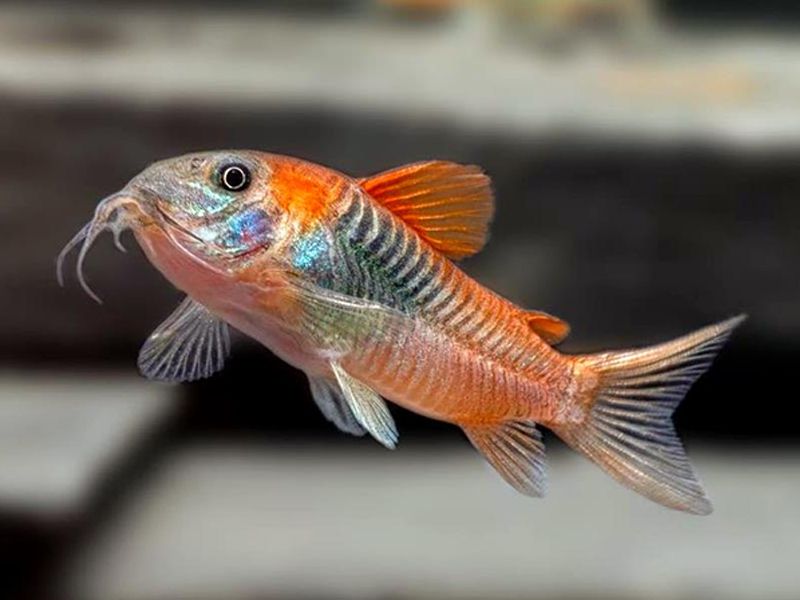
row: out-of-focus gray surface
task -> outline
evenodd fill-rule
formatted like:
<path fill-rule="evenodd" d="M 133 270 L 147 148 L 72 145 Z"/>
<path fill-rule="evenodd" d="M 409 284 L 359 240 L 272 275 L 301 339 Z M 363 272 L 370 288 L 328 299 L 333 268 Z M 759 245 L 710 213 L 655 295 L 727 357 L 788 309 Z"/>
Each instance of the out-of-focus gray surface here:
<path fill-rule="evenodd" d="M 106 377 L 93 373 L 89 376 L 43 376 L 39 373 L 15 374 L 0 374 L 0 508 L 34 518 L 65 518 L 80 512 L 92 498 L 101 480 L 153 430 L 163 424 L 173 404 L 171 388 L 128 377 Z"/>
<path fill-rule="evenodd" d="M 0 9 L 0 89 L 28 96 L 114 100 L 147 104 L 170 102 L 291 105 L 407 116 L 411 114 L 473 130 L 525 135 L 572 132 L 597 133 L 660 141 L 698 139 L 746 145 L 796 144 L 800 138 L 800 45 L 791 37 L 745 32 L 723 34 L 666 31 L 646 45 L 627 49 L 594 47 L 556 61 L 475 16 L 446 21 L 435 27 L 401 27 L 387 20 L 360 18 L 300 18 L 233 7 L 105 6 L 97 3 L 64 11 L 52 6 L 35 8 L 16 4 Z"/>
<path fill-rule="evenodd" d="M 76 597 L 102 600 L 188 598 L 623 598 L 684 599 L 689 598 L 786 599 L 795 597 L 798 586 L 797 556 L 800 552 L 799 453 L 726 453 L 693 447 L 690 453 L 715 503 L 715 513 L 705 518 L 669 511 L 623 489 L 582 458 L 568 452 L 557 452 L 550 465 L 550 493 L 543 501 L 522 497 L 506 486 L 465 443 L 462 448 L 403 444 L 394 454 L 366 445 L 359 451 L 315 451 L 313 447 L 256 445 L 190 445 L 168 457 L 139 492 L 128 499 L 117 520 L 100 533 L 90 551 L 72 562 L 68 585 Z"/>
<path fill-rule="evenodd" d="M 400 27 L 384 20 L 299 18 L 238 8 L 107 7 L 98 5 L 63 11 L 57 5 L 34 8 L 13 5 L 0 10 L 0 87 L 13 93 L 54 98 L 110 99 L 138 103 L 184 102 L 281 104 L 423 117 L 477 130 L 525 135 L 566 132 L 604 133 L 656 140 L 701 139 L 748 145 L 795 143 L 800 139 L 800 46 L 789 36 L 770 36 L 754 32 L 724 35 L 666 32 L 650 45 L 628 49 L 592 47 L 569 59 L 553 60 L 501 31 L 486 26 L 485 19 L 455 19 L 433 28 Z"/>

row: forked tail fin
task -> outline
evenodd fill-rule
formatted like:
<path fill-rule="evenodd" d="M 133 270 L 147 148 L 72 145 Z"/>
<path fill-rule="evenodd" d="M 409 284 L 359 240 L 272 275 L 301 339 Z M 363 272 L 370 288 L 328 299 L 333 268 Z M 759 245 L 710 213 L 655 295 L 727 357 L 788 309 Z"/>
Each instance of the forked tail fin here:
<path fill-rule="evenodd" d="M 744 320 L 746 316 L 738 316 L 666 343 L 641 349 L 579 356 L 579 364 L 598 376 L 598 382 L 588 417 L 579 424 L 554 429 L 559 436 L 575 449 L 585 454 L 618 481 L 650 499 L 671 508 L 697 514 L 710 514 L 712 507 L 685 454 L 672 422 L 672 414 L 696 379 L 706 370 L 735 327 Z"/>

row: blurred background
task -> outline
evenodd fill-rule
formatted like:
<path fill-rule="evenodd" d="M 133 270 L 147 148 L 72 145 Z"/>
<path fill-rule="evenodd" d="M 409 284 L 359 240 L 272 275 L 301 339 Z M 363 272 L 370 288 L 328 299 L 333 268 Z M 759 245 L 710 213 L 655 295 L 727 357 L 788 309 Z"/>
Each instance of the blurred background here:
<path fill-rule="evenodd" d="M 800 341 L 800 3 L 785 0 L 496 0 L 491 2 L 355 0 L 122 1 L 51 3 L 32 1 L 0 4 L 0 520 L 0 598 L 150 599 L 317 598 L 793 599 L 800 597 L 800 439 L 796 386 Z M 121 256 L 104 237 L 90 255 L 86 272 L 106 304 L 96 306 L 70 277 L 64 290 L 54 280 L 54 257 L 103 197 L 155 160 L 196 150 L 247 147 L 294 155 L 358 176 L 431 157 L 479 164 L 493 177 L 498 211 L 488 248 L 463 266 L 473 277 L 520 304 L 558 314 L 574 327 L 564 351 L 577 352 L 658 342 L 743 311 L 751 315 L 707 375 L 697 382 L 675 419 L 717 509 L 706 519 L 671 512 L 626 491 L 550 436 L 550 495 L 542 501 L 518 496 L 492 472 L 457 429 L 392 407 L 402 436 L 396 452 L 338 433 L 316 410 L 302 375 L 247 339 L 238 339 L 226 370 L 208 381 L 174 387 L 139 379 L 134 361 L 140 344 L 181 298 L 125 237 L 131 252 Z"/>

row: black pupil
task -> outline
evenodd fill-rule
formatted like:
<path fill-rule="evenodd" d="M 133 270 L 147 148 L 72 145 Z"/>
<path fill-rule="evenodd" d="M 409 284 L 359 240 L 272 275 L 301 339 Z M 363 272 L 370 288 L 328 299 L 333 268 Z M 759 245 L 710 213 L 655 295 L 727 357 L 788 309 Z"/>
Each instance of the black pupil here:
<path fill-rule="evenodd" d="M 240 166 L 229 166 L 224 169 L 221 178 L 222 183 L 225 188 L 232 191 L 239 191 L 247 187 L 249 180 L 249 175 L 245 168 Z"/>

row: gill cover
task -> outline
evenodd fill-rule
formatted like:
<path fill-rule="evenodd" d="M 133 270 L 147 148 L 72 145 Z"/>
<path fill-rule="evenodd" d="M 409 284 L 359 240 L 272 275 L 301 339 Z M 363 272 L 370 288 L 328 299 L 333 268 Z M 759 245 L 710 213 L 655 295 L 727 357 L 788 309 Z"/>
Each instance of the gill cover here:
<path fill-rule="evenodd" d="M 201 153 L 155 163 L 134 179 L 132 184 L 144 190 L 153 197 L 157 209 L 163 216 L 167 226 L 179 229 L 197 242 L 192 249 L 211 256 L 237 256 L 254 251 L 271 243 L 280 215 L 272 201 L 270 189 L 271 171 L 260 154 L 248 151 L 229 151 L 220 153 Z"/>

